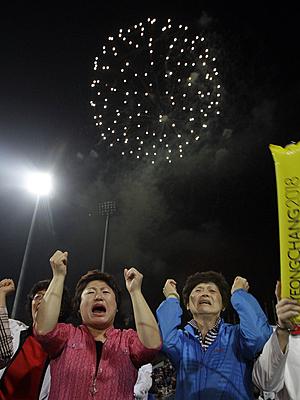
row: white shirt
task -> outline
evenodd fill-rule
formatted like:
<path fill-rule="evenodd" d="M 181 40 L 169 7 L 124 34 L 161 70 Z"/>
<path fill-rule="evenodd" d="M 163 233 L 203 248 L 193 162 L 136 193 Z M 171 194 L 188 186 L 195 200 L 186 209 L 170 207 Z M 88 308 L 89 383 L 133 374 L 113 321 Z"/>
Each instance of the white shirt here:
<path fill-rule="evenodd" d="M 138 371 L 138 377 L 136 383 L 134 387 L 134 393 L 135 399 L 142 400 L 147 400 L 148 398 L 148 392 L 152 385 L 152 367 L 151 363 L 150 363 L 143 365 Z"/>
<path fill-rule="evenodd" d="M 265 345 L 262 353 L 256 361 L 253 370 L 253 381 L 256 386 L 266 394 L 263 398 L 267 398 L 279 400 L 300 400 L 300 335 L 294 336 L 290 334 L 288 346 L 285 353 L 282 353 L 279 344 L 276 332 L 275 330 Z"/>

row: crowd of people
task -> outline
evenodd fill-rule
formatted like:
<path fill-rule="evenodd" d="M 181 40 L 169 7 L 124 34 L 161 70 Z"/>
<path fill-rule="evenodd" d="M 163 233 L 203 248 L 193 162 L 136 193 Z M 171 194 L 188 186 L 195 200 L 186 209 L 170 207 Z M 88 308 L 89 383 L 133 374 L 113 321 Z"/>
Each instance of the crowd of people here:
<path fill-rule="evenodd" d="M 264 399 L 293 400 L 299 399 L 300 383 L 298 376 L 300 369 L 300 335 L 293 335 L 294 326 L 291 321 L 300 314 L 300 306 L 297 301 L 281 297 L 280 283 L 276 287 L 277 303 L 276 307 L 277 325 L 272 326 L 257 300 L 249 292 L 249 284 L 245 278 L 237 276 L 230 287 L 223 275 L 215 271 L 197 272 L 187 278 L 181 296 L 177 290 L 177 282 L 171 278 L 167 280 L 163 288 L 164 299 L 154 315 L 142 293 L 142 274 L 134 267 L 124 269 L 125 284 L 131 300 L 136 329 L 115 329 L 114 322 L 120 306 L 120 290 L 113 276 L 96 270 L 91 270 L 79 278 L 72 299 L 65 285 L 68 263 L 68 252 L 57 250 L 50 259 L 53 279 L 37 282 L 28 295 L 28 304 L 32 322 L 28 325 L 9 318 L 6 303 L 7 296 L 15 290 L 13 280 L 6 278 L 0 281 L 0 400 L 68 399 L 119 400 L 147 399 L 206 400 L 248 400 L 256 398 Z M 230 301 L 239 318 L 236 324 L 227 323 L 221 316 Z M 191 316 L 189 322 L 181 329 L 183 306 Z"/>
<path fill-rule="evenodd" d="M 165 357 L 161 362 L 153 366 L 153 370 L 152 374 L 153 384 L 149 391 L 151 393 L 153 393 L 155 399 L 168 399 L 170 400 L 175 398 L 176 386 L 176 371 L 169 359 Z"/>

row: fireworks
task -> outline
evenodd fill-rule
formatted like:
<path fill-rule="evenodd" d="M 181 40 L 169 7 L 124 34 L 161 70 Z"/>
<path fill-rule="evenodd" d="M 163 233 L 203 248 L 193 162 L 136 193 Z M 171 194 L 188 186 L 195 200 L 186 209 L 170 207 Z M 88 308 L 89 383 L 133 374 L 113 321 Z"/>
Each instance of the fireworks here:
<path fill-rule="evenodd" d="M 141 22 L 127 29 L 120 29 L 115 36 L 110 36 L 102 46 L 101 54 L 94 59 L 94 78 L 91 84 L 92 96 L 90 103 L 94 113 L 94 120 L 99 133 L 100 143 L 115 151 L 124 157 L 140 159 L 146 158 L 152 163 L 162 157 L 169 162 L 184 155 L 187 146 L 195 145 L 207 130 L 211 121 L 220 113 L 221 87 L 215 59 L 211 54 L 204 37 L 191 34 L 188 26 L 172 24 L 169 18 L 165 24 L 149 18 L 145 23 Z"/>

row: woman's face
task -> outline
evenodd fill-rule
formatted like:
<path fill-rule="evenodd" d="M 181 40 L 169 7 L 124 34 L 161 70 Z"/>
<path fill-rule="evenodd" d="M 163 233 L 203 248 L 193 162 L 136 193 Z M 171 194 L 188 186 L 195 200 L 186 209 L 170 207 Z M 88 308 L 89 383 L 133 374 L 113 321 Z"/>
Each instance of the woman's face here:
<path fill-rule="evenodd" d="M 202 315 L 212 315 L 218 317 L 223 309 L 222 298 L 221 294 L 217 285 L 211 281 L 207 283 L 201 283 L 195 286 L 191 292 L 187 306 L 187 308 L 192 314 L 194 318 L 198 318 Z"/>
<path fill-rule="evenodd" d="M 107 328 L 113 325 L 117 309 L 115 294 L 113 290 L 105 281 L 95 280 L 88 283 L 81 295 L 80 312 L 83 324 L 89 327 L 102 330 Z"/>

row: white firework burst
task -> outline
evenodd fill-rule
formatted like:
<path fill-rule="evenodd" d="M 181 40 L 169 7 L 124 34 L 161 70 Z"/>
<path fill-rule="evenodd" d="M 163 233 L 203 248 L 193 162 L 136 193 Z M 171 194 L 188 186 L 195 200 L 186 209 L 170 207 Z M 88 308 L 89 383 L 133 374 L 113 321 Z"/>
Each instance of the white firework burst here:
<path fill-rule="evenodd" d="M 149 18 L 145 23 L 141 22 L 127 29 L 120 29 L 114 36 L 110 36 L 102 46 L 101 53 L 94 59 L 94 78 L 91 84 L 92 96 L 90 103 L 94 113 L 93 117 L 97 128 L 101 144 L 125 157 L 140 159 L 147 159 L 154 164 L 157 159 L 163 157 L 169 162 L 184 155 L 186 147 L 197 143 L 201 137 L 207 130 L 210 124 L 220 112 L 221 88 L 219 76 L 216 65 L 216 58 L 211 54 L 203 36 L 192 34 L 187 26 L 172 24 L 170 18 L 164 24 Z"/>

